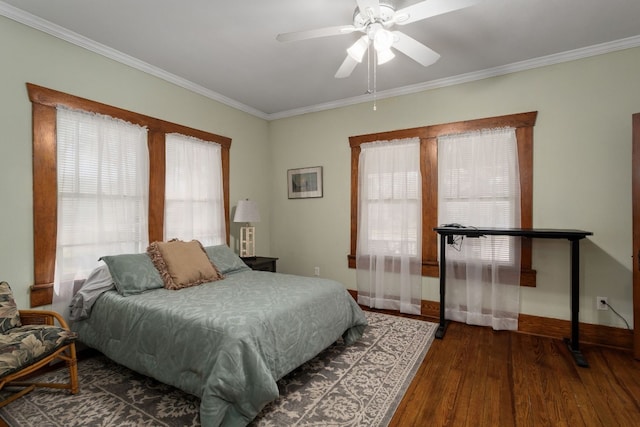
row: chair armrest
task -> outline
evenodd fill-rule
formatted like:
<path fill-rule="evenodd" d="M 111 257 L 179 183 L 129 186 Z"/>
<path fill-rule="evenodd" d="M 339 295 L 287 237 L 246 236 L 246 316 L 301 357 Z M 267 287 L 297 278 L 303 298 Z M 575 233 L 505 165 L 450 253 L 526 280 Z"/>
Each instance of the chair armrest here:
<path fill-rule="evenodd" d="M 69 330 L 70 329 L 63 317 L 58 313 L 53 311 L 45 310 L 19 310 L 20 317 L 23 324 L 28 325 L 54 325 L 56 320 L 62 328 Z"/>

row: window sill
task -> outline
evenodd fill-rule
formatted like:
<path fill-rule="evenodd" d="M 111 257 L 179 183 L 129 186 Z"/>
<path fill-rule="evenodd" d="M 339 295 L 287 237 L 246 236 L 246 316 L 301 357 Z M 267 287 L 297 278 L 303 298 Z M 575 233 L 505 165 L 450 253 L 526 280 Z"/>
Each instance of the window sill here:
<path fill-rule="evenodd" d="M 536 278 L 537 274 L 536 270 L 530 269 L 521 269 L 520 286 L 531 287 L 536 287 Z M 426 261 L 422 263 L 422 276 L 431 277 L 439 277 L 439 263 L 436 261 Z M 354 269 L 356 268 L 356 256 L 351 254 L 347 256 L 348 260 L 348 267 Z"/>

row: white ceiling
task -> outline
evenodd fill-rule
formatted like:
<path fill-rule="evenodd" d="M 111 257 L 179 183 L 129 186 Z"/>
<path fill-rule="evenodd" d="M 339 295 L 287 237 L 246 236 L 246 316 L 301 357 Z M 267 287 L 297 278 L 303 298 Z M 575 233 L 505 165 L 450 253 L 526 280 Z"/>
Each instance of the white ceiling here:
<path fill-rule="evenodd" d="M 334 74 L 345 57 L 346 50 L 361 34 L 357 33 L 286 43 L 276 41 L 276 34 L 352 23 L 356 0 L 29 0 L 2 0 L 0 4 L 0 14 L 123 62 L 260 117 L 271 119 L 371 100 L 367 94 L 367 65 L 361 63 L 347 79 L 335 79 Z M 482 0 L 478 5 L 403 26 L 402 31 L 441 54 L 439 61 L 425 68 L 398 52 L 395 59 L 377 68 L 378 98 L 462 82 L 640 45 L 640 0 Z M 396 0 L 397 9 L 419 0 Z"/>

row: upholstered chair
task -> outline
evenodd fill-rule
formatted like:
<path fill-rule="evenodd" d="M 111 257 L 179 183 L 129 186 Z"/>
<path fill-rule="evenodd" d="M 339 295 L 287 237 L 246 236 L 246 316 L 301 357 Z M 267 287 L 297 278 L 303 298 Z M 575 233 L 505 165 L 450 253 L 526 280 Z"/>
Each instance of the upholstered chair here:
<path fill-rule="evenodd" d="M 18 310 L 9 284 L 5 282 L 0 282 L 0 393 L 4 400 L 0 401 L 0 408 L 39 387 L 67 389 L 73 394 L 78 393 L 78 380 L 75 342 L 78 336 L 71 331 L 62 317 L 57 312 L 42 310 Z M 29 382 L 35 372 L 54 361 L 64 361 L 69 372 L 68 383 L 47 383 Z M 7 395 L 6 391 L 14 389 L 18 390 Z"/>

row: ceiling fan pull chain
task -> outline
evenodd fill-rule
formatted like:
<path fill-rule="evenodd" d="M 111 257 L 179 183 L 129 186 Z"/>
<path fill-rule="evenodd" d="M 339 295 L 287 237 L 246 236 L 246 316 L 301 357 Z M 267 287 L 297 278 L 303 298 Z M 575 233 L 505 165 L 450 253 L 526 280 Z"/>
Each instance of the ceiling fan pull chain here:
<path fill-rule="evenodd" d="M 371 48 L 370 43 L 367 48 L 367 94 L 371 94 L 372 93 L 371 84 Z"/>
<path fill-rule="evenodd" d="M 374 48 L 373 69 L 373 99 L 374 97 L 373 106 L 373 111 L 377 111 L 377 52 Z"/>

